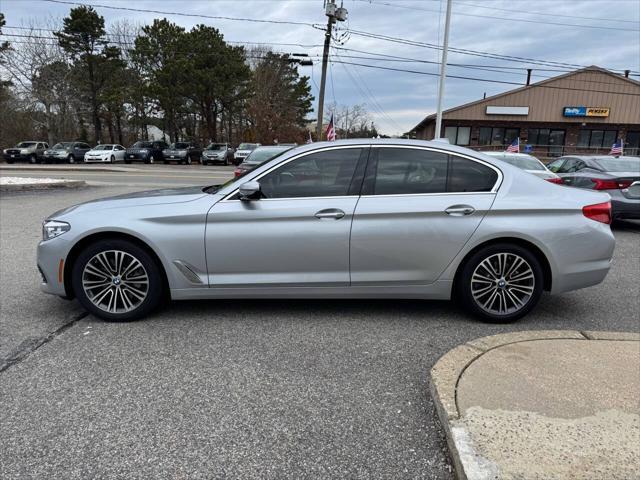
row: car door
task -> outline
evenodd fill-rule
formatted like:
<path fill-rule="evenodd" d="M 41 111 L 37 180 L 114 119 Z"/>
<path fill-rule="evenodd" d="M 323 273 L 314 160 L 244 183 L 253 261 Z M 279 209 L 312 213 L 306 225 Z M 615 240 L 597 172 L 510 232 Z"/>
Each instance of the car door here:
<path fill-rule="evenodd" d="M 435 282 L 472 235 L 491 206 L 495 197 L 495 191 L 501 180 L 502 174 L 496 167 L 475 159 L 434 149 L 398 146 L 372 147 L 362 194 L 354 214 L 351 237 L 351 284 L 355 286 L 415 284 L 429 284 Z"/>
<path fill-rule="evenodd" d="M 240 199 L 237 193 L 232 194 L 212 207 L 207 216 L 206 239 L 206 252 L 210 287 L 307 286 L 347 286 L 349 282 L 349 240 L 352 217 L 357 201 L 368 149 L 361 146 L 344 147 L 332 147 L 296 156 L 250 179 L 258 181 L 261 188 L 261 199 L 248 201 Z"/>

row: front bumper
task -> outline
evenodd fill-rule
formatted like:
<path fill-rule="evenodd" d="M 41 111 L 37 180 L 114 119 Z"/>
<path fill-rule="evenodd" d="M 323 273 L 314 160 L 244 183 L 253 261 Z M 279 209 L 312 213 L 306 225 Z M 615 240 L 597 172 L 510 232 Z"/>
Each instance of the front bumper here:
<path fill-rule="evenodd" d="M 32 154 L 11 153 L 3 153 L 3 158 L 7 161 L 16 161 L 27 160 L 30 156 Z"/>
<path fill-rule="evenodd" d="M 43 292 L 64 297 L 69 297 L 71 293 L 66 291 L 64 283 L 64 272 L 66 260 L 72 245 L 61 236 L 50 240 L 39 242 L 37 249 L 37 266 L 42 277 L 40 288 Z"/>
<path fill-rule="evenodd" d="M 127 161 L 148 161 L 150 158 L 150 154 L 135 153 L 127 152 L 126 151 L 124 159 Z"/>
<path fill-rule="evenodd" d="M 84 163 L 97 163 L 108 162 L 110 158 L 111 157 L 89 157 L 85 155 L 84 161 L 86 162 Z"/>

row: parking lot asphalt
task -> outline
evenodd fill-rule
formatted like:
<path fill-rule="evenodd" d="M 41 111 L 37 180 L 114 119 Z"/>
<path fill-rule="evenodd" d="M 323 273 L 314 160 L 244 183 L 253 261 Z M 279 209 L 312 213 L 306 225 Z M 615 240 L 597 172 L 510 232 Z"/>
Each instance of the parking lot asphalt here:
<path fill-rule="evenodd" d="M 445 441 L 428 392 L 428 372 L 440 356 L 457 345 L 477 337 L 511 331 L 550 329 L 640 331 L 640 225 L 628 223 L 613 228 L 617 243 L 613 267 L 602 285 L 558 296 L 545 295 L 532 314 L 512 325 L 487 325 L 467 316 L 451 302 L 397 301 L 295 301 L 287 300 L 174 302 L 145 321 L 112 325 L 83 314 L 78 304 L 39 293 L 35 256 L 42 218 L 54 210 L 84 200 L 131 191 L 138 188 L 109 186 L 50 192 L 3 194 L 0 203 L 0 354 L 3 359 L 22 351 L 22 358 L 0 373 L 0 478 L 151 478 L 453 478 Z"/>

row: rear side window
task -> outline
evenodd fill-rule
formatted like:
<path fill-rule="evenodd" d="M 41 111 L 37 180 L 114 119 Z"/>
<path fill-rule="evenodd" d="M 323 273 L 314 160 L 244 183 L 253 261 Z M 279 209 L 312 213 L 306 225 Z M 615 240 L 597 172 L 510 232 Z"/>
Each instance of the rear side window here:
<path fill-rule="evenodd" d="M 357 148 L 329 150 L 308 155 L 289 162 L 259 179 L 262 193 L 264 198 L 287 198 L 344 196 L 348 195 L 349 189 L 362 149 Z"/>
<path fill-rule="evenodd" d="M 449 175 L 447 192 L 490 192 L 494 186 L 498 178 L 496 171 L 480 163 L 461 157 L 450 155 Z"/>
<path fill-rule="evenodd" d="M 448 158 L 446 154 L 425 150 L 398 148 L 379 148 L 378 153 L 377 169 L 373 186 L 373 195 L 409 194 L 432 193 L 441 193 L 446 191 L 447 169 Z"/>

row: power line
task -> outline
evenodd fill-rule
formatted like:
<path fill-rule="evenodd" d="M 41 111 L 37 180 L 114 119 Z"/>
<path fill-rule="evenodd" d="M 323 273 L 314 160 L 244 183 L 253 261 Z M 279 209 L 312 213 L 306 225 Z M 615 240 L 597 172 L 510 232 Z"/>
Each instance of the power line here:
<path fill-rule="evenodd" d="M 524 62 L 537 65 L 556 67 L 587 68 L 587 66 L 583 65 L 535 59 L 531 58 L 498 54 L 493 53 L 453 47 L 449 47 L 450 51 L 461 54 L 521 63 Z M 425 48 L 442 50 L 442 47 L 438 45 L 385 35 L 356 30 L 351 30 L 352 34 L 366 38 L 378 39 L 390 42 L 403 44 Z M 617 69 L 606 68 L 609 70 L 615 70 Z M 634 70 L 633 73 L 640 73 Z"/>
<path fill-rule="evenodd" d="M 431 76 L 439 76 L 438 73 L 420 71 L 375 65 L 364 64 L 352 62 L 346 62 L 338 60 L 331 60 L 332 62 L 365 67 L 370 68 L 416 74 Z M 640 96 L 640 94 L 599 90 L 557 86 L 551 85 L 534 84 L 530 86 L 545 88 L 574 91 L 583 91 L 599 93 L 606 93 L 619 95 Z M 521 83 L 500 80 L 452 75 L 448 75 L 448 78 L 452 78 L 473 81 L 477 81 L 489 83 L 512 85 L 523 87 Z"/>
<path fill-rule="evenodd" d="M 90 4 L 89 6 L 96 8 L 103 8 L 107 9 L 129 11 L 145 13 L 153 13 L 165 15 L 169 15 L 210 19 L 236 21 L 241 21 L 259 23 L 281 24 L 288 25 L 293 25 L 312 26 L 315 24 L 304 22 L 277 20 L 256 19 L 240 17 L 233 17 L 216 15 L 194 14 L 179 12 L 163 11 L 157 10 L 118 6 L 97 4 Z M 82 6 L 87 6 L 87 4 L 68 0 L 39 0 L 46 2 Z"/>
<path fill-rule="evenodd" d="M 525 12 L 517 12 L 522 14 L 554 17 L 571 18 L 587 20 L 606 21 L 620 23 L 628 23 L 639 24 L 640 21 L 621 19 L 615 16 L 606 18 L 604 17 L 589 17 L 573 15 L 566 15 L 554 13 L 552 14 L 539 12 L 527 11 Z M 462 5 L 491 10 L 508 12 L 509 13 L 513 13 L 513 9 L 507 9 L 490 6 L 474 4 L 456 1 L 456 5 Z"/>
<path fill-rule="evenodd" d="M 495 16 L 458 12 L 454 12 L 455 15 L 498 20 L 513 22 L 519 22 L 549 25 L 559 26 L 598 29 L 639 32 L 640 29 L 624 28 L 606 26 L 594 25 L 573 24 L 538 20 L 523 19 L 510 17 L 510 18 Z M 438 11 L 419 7 L 403 5 L 377 1 L 377 2 L 369 1 L 370 5 L 382 5 L 397 8 L 424 11 L 434 13 L 438 13 Z M 358 0 L 362 2 L 367 0 Z"/>

